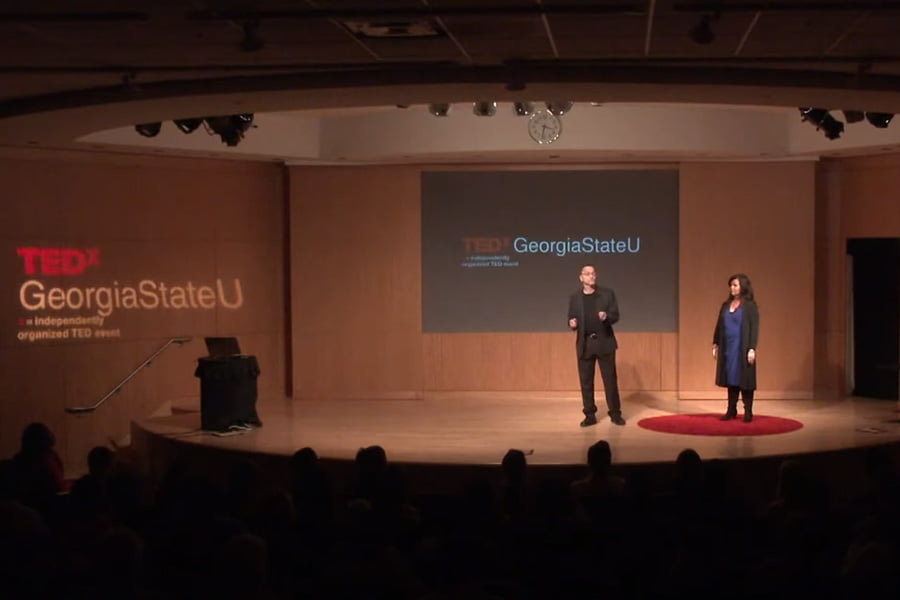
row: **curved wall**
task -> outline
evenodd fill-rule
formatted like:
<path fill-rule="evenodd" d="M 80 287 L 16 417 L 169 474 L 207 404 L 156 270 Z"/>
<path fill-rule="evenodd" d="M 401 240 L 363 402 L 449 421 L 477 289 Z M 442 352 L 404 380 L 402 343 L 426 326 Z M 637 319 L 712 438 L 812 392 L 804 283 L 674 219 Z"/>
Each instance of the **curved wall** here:
<path fill-rule="evenodd" d="M 4 152 L 0 160 L 0 178 L 4 183 L 4 198 L 0 210 L 0 262 L 4 292 L 0 301 L 0 456 L 11 456 L 17 449 L 22 428 L 30 421 L 43 420 L 56 432 L 58 447 L 70 472 L 81 471 L 88 451 L 93 445 L 124 442 L 131 419 L 145 417 L 181 401 L 197 402 L 200 384 L 193 376 L 196 358 L 206 354 L 201 337 L 211 335 L 238 335 L 244 351 L 258 356 L 263 374 L 259 381 L 261 394 L 283 396 L 285 387 L 285 334 L 283 235 L 284 190 L 282 168 L 258 163 L 44 152 Z M 63 407 L 92 405 L 170 336 L 194 336 L 190 344 L 169 349 L 92 415 L 70 416 Z"/>

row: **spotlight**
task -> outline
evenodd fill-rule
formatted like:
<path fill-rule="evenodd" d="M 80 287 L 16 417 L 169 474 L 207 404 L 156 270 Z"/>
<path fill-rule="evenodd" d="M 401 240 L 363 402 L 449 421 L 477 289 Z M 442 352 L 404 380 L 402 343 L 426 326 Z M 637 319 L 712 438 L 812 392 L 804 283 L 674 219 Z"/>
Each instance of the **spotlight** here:
<path fill-rule="evenodd" d="M 514 111 L 516 116 L 528 116 L 532 114 L 534 110 L 531 102 L 514 102 Z"/>
<path fill-rule="evenodd" d="M 192 133 L 194 131 L 202 124 L 203 120 L 199 118 L 189 118 L 187 119 L 177 119 L 173 121 L 177 128 L 181 131 L 186 134 Z"/>
<path fill-rule="evenodd" d="M 690 30 L 689 35 L 691 40 L 697 44 L 702 45 L 707 45 L 712 43 L 715 39 L 715 33 L 711 25 L 719 19 L 719 14 L 706 14 L 701 17 L 700 22 Z"/>
<path fill-rule="evenodd" d="M 259 22 L 256 20 L 252 20 L 243 23 L 242 27 L 243 31 L 243 37 L 239 45 L 240 50 L 244 52 L 254 52 L 262 49 L 265 45 L 263 40 L 259 33 Z"/>
<path fill-rule="evenodd" d="M 844 123 L 835 119 L 834 117 L 828 114 L 825 120 L 822 124 L 822 128 L 824 131 L 826 138 L 830 140 L 838 139 L 842 134 L 844 130 Z"/>
<path fill-rule="evenodd" d="M 428 109 L 429 113 L 436 117 L 444 117 L 448 116 L 450 109 L 451 105 L 448 103 L 434 103 L 428 105 Z"/>
<path fill-rule="evenodd" d="M 487 116 L 488 117 L 496 115 L 497 102 L 489 101 L 479 101 L 473 103 L 473 112 L 476 116 L 483 117 Z"/>
<path fill-rule="evenodd" d="M 160 133 L 161 127 L 161 122 L 155 122 L 153 123 L 149 123 L 139 124 L 135 125 L 136 132 L 145 137 L 154 137 Z"/>
<path fill-rule="evenodd" d="M 887 128 L 894 115 L 889 113 L 867 112 L 865 114 L 866 120 L 872 125 L 878 128 Z"/>
<path fill-rule="evenodd" d="M 574 103 L 571 101 L 559 101 L 555 102 L 545 102 L 548 111 L 557 116 L 561 116 L 567 113 L 572 107 Z"/>
<path fill-rule="evenodd" d="M 824 130 L 825 137 L 832 140 L 840 137 L 844 129 L 844 123 L 836 119 L 825 109 L 818 108 L 800 107 L 801 119 L 811 123 L 816 127 L 816 131 L 820 129 Z"/>
<path fill-rule="evenodd" d="M 210 130 L 221 137 L 222 141 L 227 145 L 232 147 L 237 145 L 243 137 L 245 131 L 252 125 L 254 114 L 237 114 L 235 115 L 225 116 L 207 117 L 205 121 Z"/>
<path fill-rule="evenodd" d="M 864 120 L 864 114 L 862 111 L 852 110 L 843 110 L 842 112 L 844 116 L 847 123 L 850 124 L 858 122 Z"/>

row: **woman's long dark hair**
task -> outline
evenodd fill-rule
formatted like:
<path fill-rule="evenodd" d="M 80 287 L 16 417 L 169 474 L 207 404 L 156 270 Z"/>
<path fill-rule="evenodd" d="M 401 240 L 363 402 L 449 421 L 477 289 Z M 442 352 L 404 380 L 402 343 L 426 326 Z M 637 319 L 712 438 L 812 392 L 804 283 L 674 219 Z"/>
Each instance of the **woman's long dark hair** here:
<path fill-rule="evenodd" d="M 740 287 L 740 298 L 743 299 L 754 301 L 754 295 L 751 283 L 747 275 L 739 273 L 732 275 L 728 279 L 729 288 L 733 280 L 738 280 Z M 729 290 L 728 300 L 732 300 L 732 297 Z"/>

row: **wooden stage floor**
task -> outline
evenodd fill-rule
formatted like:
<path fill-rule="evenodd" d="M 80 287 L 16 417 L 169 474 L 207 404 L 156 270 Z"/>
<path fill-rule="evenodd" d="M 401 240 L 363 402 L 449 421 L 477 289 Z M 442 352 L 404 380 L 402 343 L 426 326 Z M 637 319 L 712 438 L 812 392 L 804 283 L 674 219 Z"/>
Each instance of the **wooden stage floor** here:
<path fill-rule="evenodd" d="M 301 447 L 313 447 L 322 459 L 352 460 L 360 447 L 377 444 L 384 447 L 391 462 L 416 464 L 471 465 L 497 465 L 510 447 L 527 451 L 529 465 L 583 465 L 588 447 L 601 438 L 611 442 L 614 464 L 671 463 L 682 449 L 693 448 L 705 459 L 742 459 L 824 452 L 900 443 L 900 414 L 896 401 L 851 398 L 810 400 L 756 400 L 754 407 L 755 414 L 788 417 L 804 423 L 800 430 L 777 435 L 724 437 L 667 434 L 646 430 L 636 425 L 641 418 L 680 413 L 723 413 L 726 401 L 682 400 L 647 394 L 626 394 L 623 398 L 623 413 L 629 424 L 623 427 L 613 426 L 605 416 L 596 427 L 580 428 L 580 399 L 574 396 L 532 396 L 520 400 L 488 394 L 466 393 L 413 400 L 322 400 L 260 399 L 257 408 L 264 427 L 230 437 L 220 437 L 200 431 L 200 416 L 197 408 L 133 423 L 133 437 L 144 440 L 166 440 L 166 444 L 256 454 L 288 456 Z"/>

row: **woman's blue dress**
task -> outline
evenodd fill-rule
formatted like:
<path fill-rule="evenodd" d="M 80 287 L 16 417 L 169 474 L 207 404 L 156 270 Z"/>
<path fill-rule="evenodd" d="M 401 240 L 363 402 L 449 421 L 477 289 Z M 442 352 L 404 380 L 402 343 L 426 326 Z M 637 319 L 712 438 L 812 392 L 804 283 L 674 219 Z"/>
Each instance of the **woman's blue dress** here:
<path fill-rule="evenodd" d="M 741 326 L 742 322 L 743 306 L 741 305 L 733 312 L 729 311 L 728 307 L 725 308 L 724 322 L 725 328 L 725 338 L 724 359 L 727 385 L 739 387 L 741 382 Z"/>

